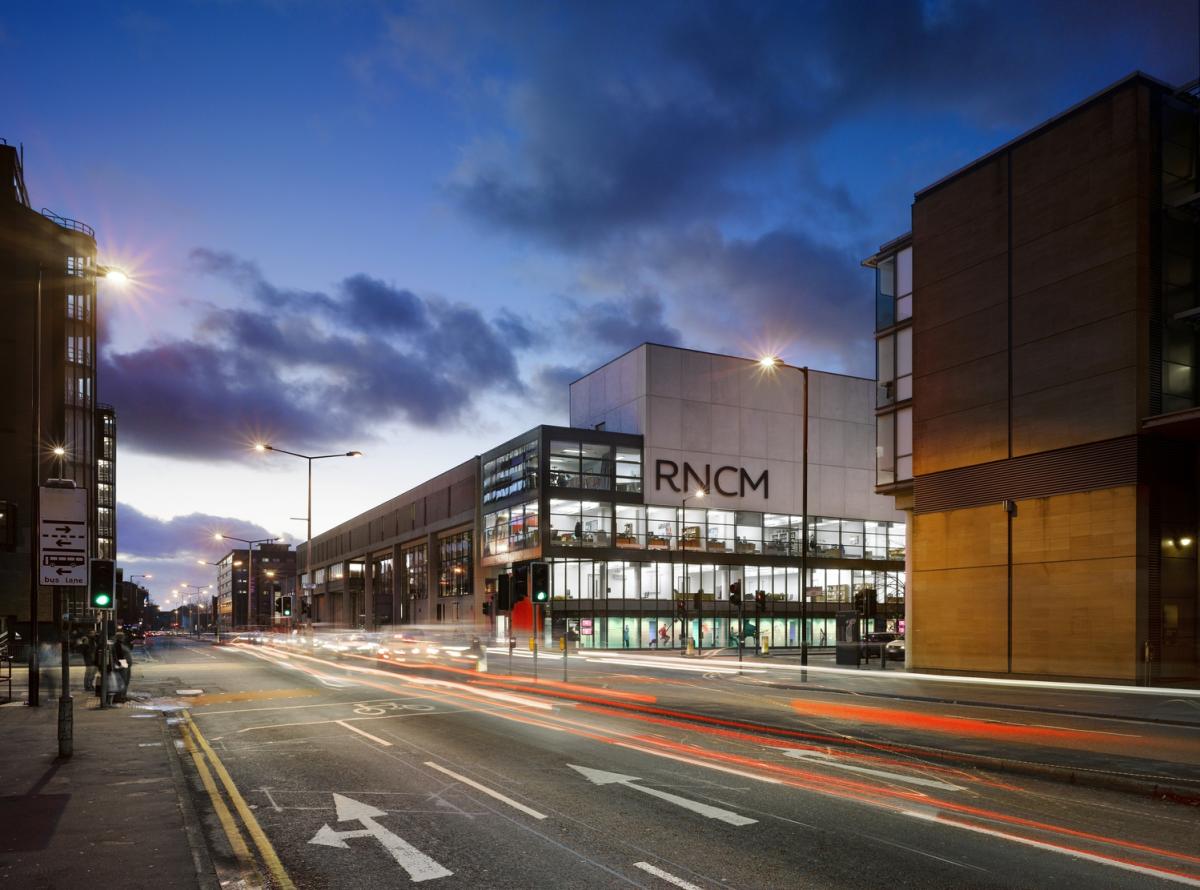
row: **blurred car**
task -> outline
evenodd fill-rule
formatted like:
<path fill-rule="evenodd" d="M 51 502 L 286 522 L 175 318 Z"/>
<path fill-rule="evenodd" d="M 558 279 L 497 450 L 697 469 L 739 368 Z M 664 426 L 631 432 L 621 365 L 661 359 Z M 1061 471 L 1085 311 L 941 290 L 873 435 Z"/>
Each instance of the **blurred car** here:
<path fill-rule="evenodd" d="M 889 660 L 895 660 L 904 661 L 906 657 L 905 639 L 902 635 L 889 642 L 885 646 L 885 657 Z"/>
<path fill-rule="evenodd" d="M 882 648 L 899 638 L 900 634 L 889 632 L 869 632 L 860 644 L 863 656 L 868 659 L 879 656 Z"/>

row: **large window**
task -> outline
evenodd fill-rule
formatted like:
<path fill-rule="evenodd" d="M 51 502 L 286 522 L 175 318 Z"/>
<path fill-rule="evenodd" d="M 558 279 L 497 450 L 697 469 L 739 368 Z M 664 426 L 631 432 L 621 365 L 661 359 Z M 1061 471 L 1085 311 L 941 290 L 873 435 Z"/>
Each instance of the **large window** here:
<path fill-rule="evenodd" d="M 531 501 L 484 515 L 484 555 L 496 555 L 538 546 L 539 515 L 537 501 Z"/>
<path fill-rule="evenodd" d="M 402 561 L 405 573 L 405 593 L 409 599 L 424 599 L 428 592 L 428 552 L 427 545 L 423 543 L 406 548 L 402 552 Z"/>
<path fill-rule="evenodd" d="M 375 622 L 381 625 L 389 625 L 395 623 L 397 617 L 393 613 L 393 598 L 394 582 L 393 561 L 390 556 L 376 556 L 372 562 L 372 591 Z"/>
<path fill-rule="evenodd" d="M 440 539 L 438 543 L 439 553 L 439 596 L 445 597 L 470 595 L 472 591 L 472 572 L 471 531 L 464 531 Z"/>
<path fill-rule="evenodd" d="M 482 482 L 482 500 L 484 504 L 495 502 L 520 492 L 534 491 L 537 487 L 538 453 L 538 443 L 536 439 L 521 444 L 494 458 L 485 461 L 483 465 Z"/>
<path fill-rule="evenodd" d="M 549 485 L 554 488 L 582 489 L 589 491 L 615 491 L 636 493 L 642 491 L 642 457 L 640 449 L 636 448 L 571 440 L 552 440 L 550 444 L 549 463 Z"/>
<path fill-rule="evenodd" d="M 612 546 L 612 524 L 613 508 L 611 504 L 582 500 L 550 499 L 550 512 L 551 543 L 561 546 L 600 547 Z"/>

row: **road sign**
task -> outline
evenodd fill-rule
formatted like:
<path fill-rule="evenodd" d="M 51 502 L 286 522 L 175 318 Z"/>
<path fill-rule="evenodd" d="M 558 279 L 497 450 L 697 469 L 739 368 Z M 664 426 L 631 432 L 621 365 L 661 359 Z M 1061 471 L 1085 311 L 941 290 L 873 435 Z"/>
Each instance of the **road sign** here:
<path fill-rule="evenodd" d="M 605 785 L 618 784 L 674 804 L 705 817 L 736 826 L 755 824 L 757 820 L 720 808 L 688 799 L 655 788 L 632 784 L 641 780 L 635 777 L 579 766 L 572 764 L 566 764 L 596 785 Z"/>
<path fill-rule="evenodd" d="M 88 552 L 87 491 L 83 489 L 41 487 L 40 492 L 40 585 L 88 586 Z"/>
<path fill-rule="evenodd" d="M 413 883 L 451 876 L 451 872 L 380 824 L 374 819 L 387 816 L 387 812 L 336 793 L 333 795 L 338 822 L 359 821 L 364 828 L 339 831 L 325 824 L 308 843 L 344 849 L 349 849 L 346 838 L 372 837 L 378 840 L 408 874 Z"/>

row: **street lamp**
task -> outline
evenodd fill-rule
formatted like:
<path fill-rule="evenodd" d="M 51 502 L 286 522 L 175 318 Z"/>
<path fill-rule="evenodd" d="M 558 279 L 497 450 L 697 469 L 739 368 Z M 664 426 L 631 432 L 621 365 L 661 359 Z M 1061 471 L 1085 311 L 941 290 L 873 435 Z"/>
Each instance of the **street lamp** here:
<path fill-rule="evenodd" d="M 301 593 L 307 601 L 311 601 L 308 592 L 312 587 L 311 564 L 312 522 L 312 464 L 314 460 L 327 459 L 345 457 L 357 458 L 363 456 L 361 451 L 354 450 L 335 454 L 307 455 L 279 448 L 267 443 L 255 443 L 254 449 L 259 452 L 269 451 L 293 456 L 307 461 L 308 470 L 306 532 L 306 555 L 304 575 L 305 581 L 304 588 Z"/>
<path fill-rule="evenodd" d="M 194 605 L 193 614 L 194 627 L 197 637 L 199 637 L 199 613 L 201 606 L 200 601 L 201 591 L 211 589 L 211 585 L 196 585 L 185 583 L 180 583 L 178 587 L 189 588 L 195 591 L 196 601 Z M 172 592 L 177 594 L 177 591 Z"/>
<path fill-rule="evenodd" d="M 683 497 L 680 513 L 680 533 L 678 537 L 679 546 L 683 557 L 684 605 L 685 615 L 687 610 L 688 584 L 687 554 L 682 531 L 682 522 L 685 518 L 687 502 L 694 499 L 702 498 L 708 493 L 704 487 L 700 487 L 692 494 Z M 697 604 L 697 652 L 702 652 L 703 635 L 702 616 L 702 608 Z M 683 633 L 687 634 L 686 622 Z"/>
<path fill-rule="evenodd" d="M 803 410 L 802 487 L 802 520 L 800 601 L 801 605 L 801 666 L 807 666 L 808 662 L 807 592 L 808 586 L 807 565 L 808 543 L 808 476 L 809 452 L 809 366 L 797 368 L 803 375 Z M 764 370 L 772 371 L 777 367 L 787 367 L 778 356 L 765 356 L 759 361 Z"/>
<path fill-rule="evenodd" d="M 247 545 L 248 558 L 247 575 L 248 611 L 251 599 L 251 593 L 254 587 L 253 570 L 253 546 L 257 544 L 272 543 L 278 541 L 278 537 L 274 537 L 266 539 L 249 540 L 234 536 L 227 535 L 218 532 L 213 536 L 217 540 L 231 540 L 240 542 Z"/>

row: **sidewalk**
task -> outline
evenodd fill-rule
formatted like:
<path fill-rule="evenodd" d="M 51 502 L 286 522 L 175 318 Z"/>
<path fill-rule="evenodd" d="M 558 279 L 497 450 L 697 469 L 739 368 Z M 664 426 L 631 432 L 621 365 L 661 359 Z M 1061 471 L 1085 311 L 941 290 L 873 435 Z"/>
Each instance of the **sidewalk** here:
<path fill-rule="evenodd" d="M 122 888 L 217 887 L 203 845 L 190 842 L 200 838 L 199 827 L 183 787 L 183 778 L 163 711 L 155 709 L 149 700 L 133 701 L 100 711 L 97 698 L 74 692 L 74 757 L 57 760 L 57 698 L 33 709 L 23 704 L 25 676 L 13 676 L 15 701 L 0 708 L 0 805 L 0 886 L 33 890 L 43 888 L 118 887 Z"/>

